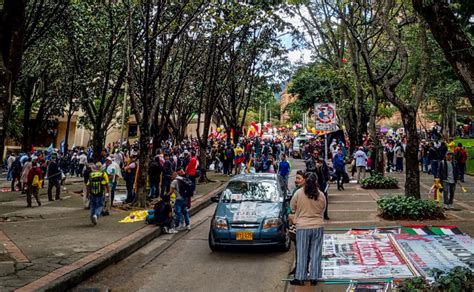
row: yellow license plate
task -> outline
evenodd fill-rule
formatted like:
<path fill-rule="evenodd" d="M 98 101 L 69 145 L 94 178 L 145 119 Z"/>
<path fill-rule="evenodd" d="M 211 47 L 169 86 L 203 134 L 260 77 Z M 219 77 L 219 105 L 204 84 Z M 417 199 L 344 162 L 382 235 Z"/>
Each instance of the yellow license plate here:
<path fill-rule="evenodd" d="M 251 232 L 237 232 L 236 235 L 236 240 L 253 240 L 253 233 Z"/>

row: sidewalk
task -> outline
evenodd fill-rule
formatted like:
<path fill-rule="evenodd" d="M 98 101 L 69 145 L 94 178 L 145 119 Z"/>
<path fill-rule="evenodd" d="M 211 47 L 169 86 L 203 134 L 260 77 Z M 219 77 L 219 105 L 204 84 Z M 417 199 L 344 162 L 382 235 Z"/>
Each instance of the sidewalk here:
<path fill-rule="evenodd" d="M 128 215 L 128 211 L 113 209 L 110 216 L 101 217 L 97 226 L 93 227 L 90 222 L 89 215 L 89 210 L 84 210 L 80 192 L 82 188 L 81 179 L 68 179 L 69 183 L 61 193 L 62 200 L 48 203 L 44 188 L 40 193 L 43 207 L 36 207 L 36 202 L 33 202 L 33 208 L 26 208 L 26 197 L 18 192 L 0 192 L 0 246 L 5 246 L 5 253 L 0 248 L 0 291 L 11 290 L 23 287 L 22 292 L 47 287 L 63 290 L 68 287 L 59 285 L 66 281 L 72 281 L 80 274 L 84 275 L 94 269 L 99 269 L 120 259 L 142 246 L 159 235 L 159 228 L 145 225 L 144 222 L 130 223 L 118 223 L 118 221 Z M 197 194 L 193 199 L 193 213 L 207 204 L 211 195 L 216 192 L 228 178 L 209 172 L 208 177 L 216 182 L 205 184 L 198 184 L 197 189 Z M 5 188 L 6 181 L 1 179 L 0 184 Z"/>
<path fill-rule="evenodd" d="M 404 190 L 405 174 L 388 174 L 397 178 L 399 182 L 399 189 L 383 190 L 365 190 L 355 183 L 345 184 L 345 191 L 338 191 L 336 184 L 331 184 L 329 191 L 329 208 L 328 206 L 330 220 L 325 222 L 325 233 L 341 233 L 346 228 L 382 226 L 394 226 L 421 223 L 419 221 L 391 221 L 382 219 L 377 216 L 378 213 L 376 201 L 379 197 L 390 195 L 404 195 Z M 445 212 L 447 219 L 443 220 L 430 220 L 422 221 L 423 224 L 432 225 L 441 224 L 457 226 L 462 231 L 474 237 L 474 177 L 466 176 L 466 182 L 462 185 L 468 189 L 468 193 L 462 193 L 458 186 L 455 195 L 455 210 Z M 346 291 L 348 285 L 329 285 L 319 284 L 315 287 L 309 285 L 309 283 L 305 286 L 291 286 L 287 281 L 287 287 L 286 291 L 296 291 L 300 292 L 307 291 Z M 433 176 L 426 174 L 422 174 L 421 179 L 421 190 L 422 198 L 428 198 L 428 192 L 433 183 Z"/>

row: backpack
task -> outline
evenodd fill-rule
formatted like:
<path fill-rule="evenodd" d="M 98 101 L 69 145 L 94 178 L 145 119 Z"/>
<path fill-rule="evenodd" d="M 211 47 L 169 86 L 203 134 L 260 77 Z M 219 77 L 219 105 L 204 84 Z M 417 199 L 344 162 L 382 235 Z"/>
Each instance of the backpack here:
<path fill-rule="evenodd" d="M 455 158 L 456 162 L 463 164 L 466 162 L 467 155 L 464 149 L 461 149 L 455 153 Z"/>
<path fill-rule="evenodd" d="M 32 182 L 32 186 L 35 187 L 40 187 L 41 185 L 40 180 L 38 175 L 34 175 Z"/>
<path fill-rule="evenodd" d="M 105 188 L 103 184 L 102 185 L 103 177 L 103 172 L 95 171 L 97 172 L 92 172 L 89 177 L 90 193 L 93 196 L 102 196 L 104 193 Z"/>
<path fill-rule="evenodd" d="M 15 174 L 20 174 L 22 171 L 22 167 L 21 163 L 19 159 L 18 159 L 13 162 L 11 168 L 12 166 L 12 172 Z"/>
<path fill-rule="evenodd" d="M 192 197 L 194 193 L 193 190 L 192 181 L 187 178 L 183 177 L 177 179 L 178 183 L 178 191 L 181 197 L 185 198 L 186 199 Z"/>

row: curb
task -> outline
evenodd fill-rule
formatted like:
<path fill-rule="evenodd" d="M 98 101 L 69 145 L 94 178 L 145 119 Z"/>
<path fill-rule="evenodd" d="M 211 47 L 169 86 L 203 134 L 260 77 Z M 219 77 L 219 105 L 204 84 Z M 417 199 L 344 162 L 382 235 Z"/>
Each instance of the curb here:
<path fill-rule="evenodd" d="M 161 235 L 161 229 L 154 226 L 147 225 L 131 234 L 117 241 L 119 241 L 132 235 L 139 234 L 134 239 L 120 246 L 109 251 L 106 246 L 89 255 L 96 253 L 101 256 L 81 266 L 80 261 L 87 261 L 87 256 L 69 265 L 58 269 L 14 291 L 65 291 L 75 286 L 98 272 L 115 263 L 127 257 L 156 238 Z M 218 188 L 197 199 L 194 207 L 189 210 L 191 216 L 195 214 L 212 204 L 210 198 L 223 189 L 225 183 L 223 182 Z M 80 265 L 75 269 L 74 265 Z M 100 251 L 105 250 L 105 252 Z"/>

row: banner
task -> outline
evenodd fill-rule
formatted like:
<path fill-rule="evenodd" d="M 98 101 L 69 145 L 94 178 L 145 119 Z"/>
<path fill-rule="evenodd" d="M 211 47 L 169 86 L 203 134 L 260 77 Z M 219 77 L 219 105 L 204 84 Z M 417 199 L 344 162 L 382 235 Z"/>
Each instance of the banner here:
<path fill-rule="evenodd" d="M 403 251 L 421 274 L 428 278 L 428 270 L 436 268 L 446 272 L 457 266 L 461 266 L 469 268 L 474 271 L 474 242 L 471 237 L 463 235 L 425 235 L 399 234 L 394 237 Z"/>
<path fill-rule="evenodd" d="M 337 121 L 336 107 L 334 103 L 317 103 L 314 105 L 315 121 L 315 130 L 320 131 L 328 131 L 330 132 L 338 130 Z"/>
<path fill-rule="evenodd" d="M 323 269 L 322 279 L 369 279 L 392 278 L 400 279 L 413 277 L 413 273 L 410 269 L 408 264 L 397 249 L 391 239 L 389 234 L 364 234 L 360 235 L 338 234 L 326 234 L 324 238 L 323 251 L 323 259 L 322 263 Z"/>

